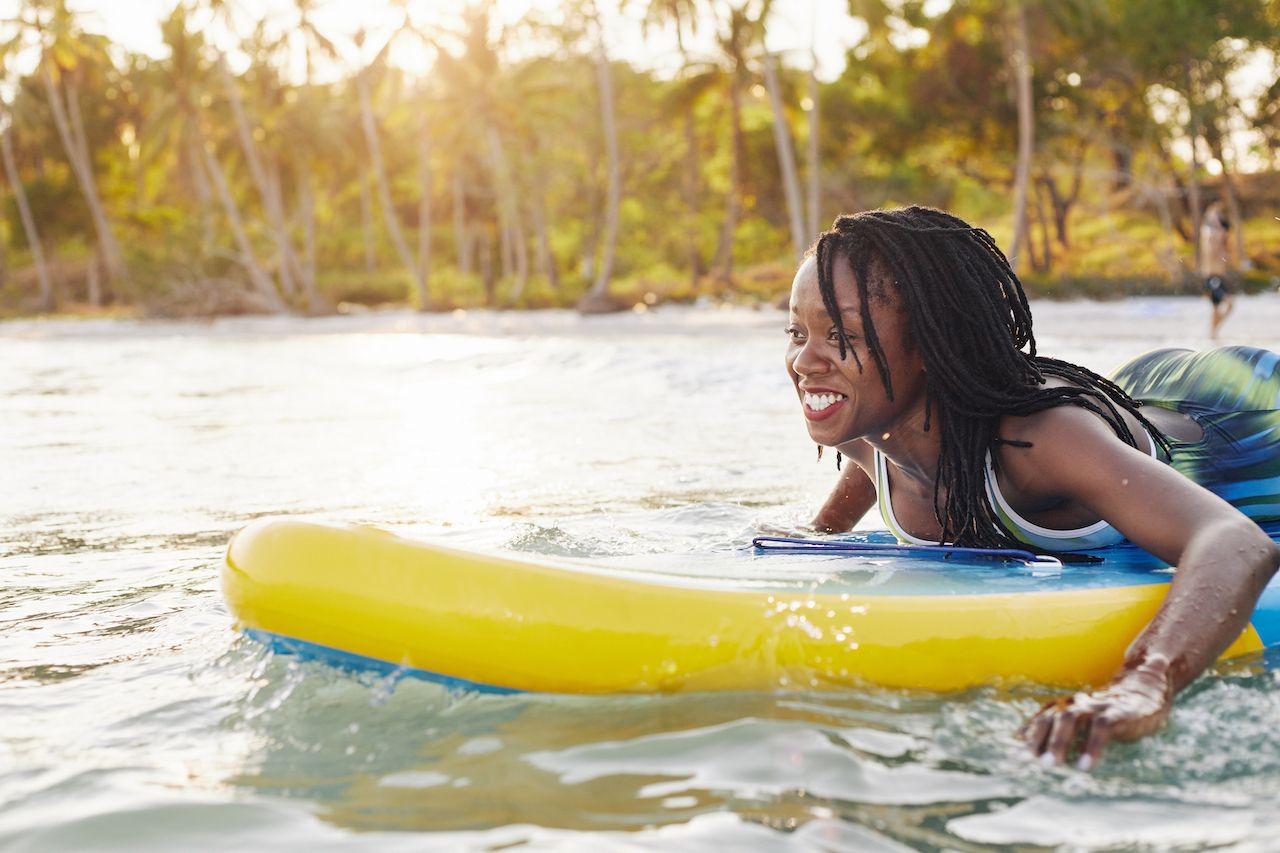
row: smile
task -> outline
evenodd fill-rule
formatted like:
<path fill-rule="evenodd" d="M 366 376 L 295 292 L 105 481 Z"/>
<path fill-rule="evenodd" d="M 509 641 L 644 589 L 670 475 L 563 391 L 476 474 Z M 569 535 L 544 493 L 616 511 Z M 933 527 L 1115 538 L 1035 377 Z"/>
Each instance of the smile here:
<path fill-rule="evenodd" d="M 848 398 L 843 395 L 833 393 L 813 394 L 806 392 L 803 396 L 803 401 L 806 407 L 814 411 L 822 411 L 833 405 Z"/>
<path fill-rule="evenodd" d="M 805 392 L 802 396 L 804 407 L 804 412 L 807 418 L 814 420 L 825 418 L 831 414 L 844 402 L 848 399 L 845 395 L 832 392 L 828 392 L 816 394 Z"/>

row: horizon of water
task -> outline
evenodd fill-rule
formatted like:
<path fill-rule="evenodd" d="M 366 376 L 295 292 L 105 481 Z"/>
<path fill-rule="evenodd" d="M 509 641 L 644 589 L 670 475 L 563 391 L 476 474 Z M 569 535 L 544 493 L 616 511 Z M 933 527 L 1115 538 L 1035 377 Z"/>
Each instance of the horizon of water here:
<path fill-rule="evenodd" d="M 1092 775 L 1029 761 L 1013 735 L 1051 690 L 985 688 L 946 694 L 861 688 L 827 692 L 611 696 L 481 695 L 342 671 L 270 652 L 233 632 L 217 584 L 225 541 L 251 518 L 280 514 L 365 522 L 460 546 L 628 562 L 743 545 L 760 526 L 803 523 L 835 479 L 832 459 L 817 464 L 782 364 L 784 314 L 775 310 L 703 306 L 586 318 L 564 311 L 427 315 L 393 312 L 334 318 L 248 318 L 186 323 L 105 320 L 0 322 L 0 604 L 0 850 L 342 849 L 371 843 L 381 849 L 979 850 L 1004 847 L 1269 849 L 1280 832 L 1280 688 L 1273 673 L 1226 669 L 1200 680 L 1181 697 L 1166 732 L 1136 744 L 1116 745 Z M 1040 350 L 1102 371 L 1152 346 L 1206 346 L 1208 305 L 1200 300 L 1153 298 L 1116 302 L 1035 303 Z M 1223 341 L 1280 348 L 1280 295 L 1241 297 Z"/>

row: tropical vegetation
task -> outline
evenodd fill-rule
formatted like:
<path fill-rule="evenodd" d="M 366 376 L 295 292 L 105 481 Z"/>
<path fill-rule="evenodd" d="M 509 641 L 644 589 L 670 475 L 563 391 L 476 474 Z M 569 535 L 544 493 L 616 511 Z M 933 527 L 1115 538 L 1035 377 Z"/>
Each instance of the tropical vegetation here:
<path fill-rule="evenodd" d="M 166 315 L 266 312 L 323 313 L 377 303 L 410 304 L 421 310 L 562 305 L 597 311 L 674 299 L 775 299 L 810 240 L 836 213 L 910 202 L 946 207 L 995 233 L 1035 292 L 1096 295 L 1193 290 L 1199 217 L 1212 199 L 1228 209 L 1245 285 L 1268 286 L 1280 275 L 1280 4 L 1266 0 L 848 0 L 848 16 L 865 24 L 837 78 L 819 79 L 812 50 L 769 51 L 766 36 L 785 5 L 767 0 L 627 0 L 641 38 L 674 38 L 681 59 L 674 70 L 622 61 L 596 0 L 577 0 L 503 24 L 492 2 L 471 0 L 451 22 L 427 21 L 411 0 L 385 0 L 400 16 L 395 31 L 330 32 L 318 23 L 322 0 L 293 0 L 285 23 L 250 20 L 227 0 L 177 0 L 157 27 L 164 49 L 153 56 L 110 42 L 65 0 L 26 0 L 0 30 L 0 148 L 6 204 L 0 220 L 0 314 L 110 310 Z M 393 60 L 407 46 L 428 60 L 425 70 L 408 71 Z"/>

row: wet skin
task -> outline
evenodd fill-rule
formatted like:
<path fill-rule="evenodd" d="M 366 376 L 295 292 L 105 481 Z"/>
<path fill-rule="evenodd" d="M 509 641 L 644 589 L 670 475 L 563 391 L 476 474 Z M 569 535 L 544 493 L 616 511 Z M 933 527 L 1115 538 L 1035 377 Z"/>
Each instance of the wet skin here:
<path fill-rule="evenodd" d="M 1000 489 L 1015 510 L 1031 522 L 1055 529 L 1071 529 L 1105 519 L 1134 543 L 1179 568 L 1155 617 L 1129 647 L 1123 665 L 1108 686 L 1051 701 L 1020 732 L 1032 752 L 1059 763 L 1078 750 L 1080 768 L 1093 767 L 1109 740 L 1132 740 L 1159 730 L 1168 716 L 1174 695 L 1213 662 L 1247 626 L 1257 598 L 1280 563 L 1280 548 L 1235 508 L 1150 456 L 1149 449 L 1129 447 L 1100 417 L 1078 407 L 1062 406 L 1024 417 L 1002 417 L 997 434 L 1030 447 L 1001 446 L 997 453 Z M 924 431 L 926 369 L 910 335 L 909 321 L 891 284 L 868 306 L 889 366 L 894 394 L 890 400 L 862 336 L 859 298 L 851 267 L 839 258 L 833 266 L 835 296 L 853 348 L 841 359 L 838 333 L 821 300 L 815 260 L 803 262 L 792 285 L 786 361 L 812 440 L 840 451 L 851 461 L 813 521 L 813 528 L 829 532 L 848 530 L 876 502 L 873 447 L 885 455 L 895 517 L 909 534 L 936 541 L 942 533 L 933 506 L 940 448 L 937 429 Z M 1153 423 L 1178 437 L 1193 438 L 1195 430 L 1175 413 L 1152 409 Z"/>

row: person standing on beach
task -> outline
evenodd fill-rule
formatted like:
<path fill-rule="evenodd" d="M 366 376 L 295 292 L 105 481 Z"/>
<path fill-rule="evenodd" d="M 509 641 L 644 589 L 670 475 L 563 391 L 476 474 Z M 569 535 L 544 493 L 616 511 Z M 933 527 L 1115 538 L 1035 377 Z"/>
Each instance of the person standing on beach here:
<path fill-rule="evenodd" d="M 1205 211 L 1200 228 L 1200 271 L 1206 292 L 1211 302 L 1210 338 L 1216 340 L 1219 327 L 1233 309 L 1233 296 L 1227 283 L 1230 223 L 1222 208 L 1221 202 L 1214 201 Z"/>

